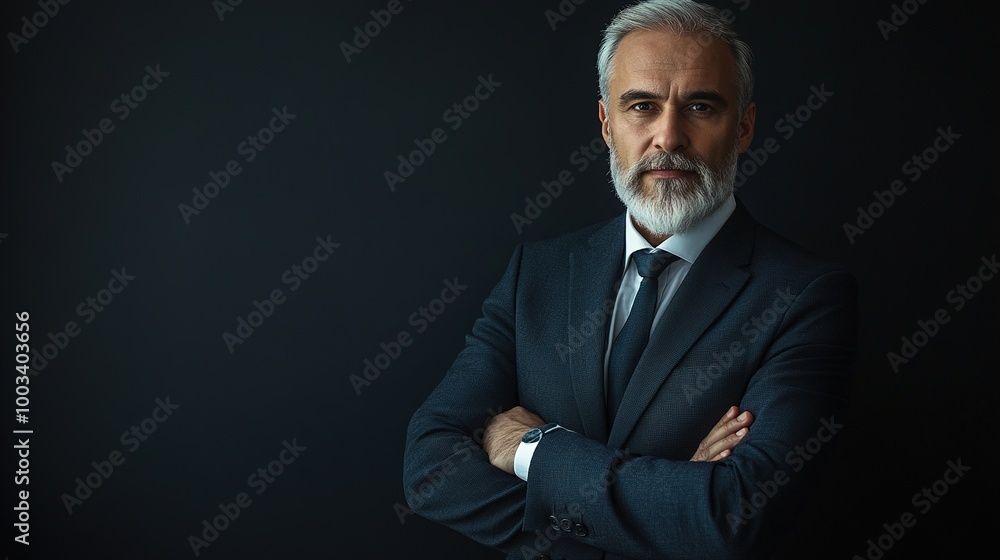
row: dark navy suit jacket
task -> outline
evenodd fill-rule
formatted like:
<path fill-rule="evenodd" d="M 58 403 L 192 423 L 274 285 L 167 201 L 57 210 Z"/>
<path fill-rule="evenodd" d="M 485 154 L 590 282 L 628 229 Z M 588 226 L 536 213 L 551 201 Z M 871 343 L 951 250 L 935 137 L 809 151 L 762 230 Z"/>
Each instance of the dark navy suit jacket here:
<path fill-rule="evenodd" d="M 811 255 L 758 224 L 741 204 L 696 260 L 659 321 L 630 382 L 612 427 L 606 418 L 603 367 L 612 307 L 624 265 L 624 216 L 552 240 L 526 243 L 516 248 L 505 275 L 492 292 L 453 366 L 410 421 L 405 451 L 404 486 L 411 509 L 515 558 L 743 558 L 764 555 L 789 522 L 837 439 L 846 405 L 857 337 L 857 287 L 852 275 Z M 480 446 L 485 419 L 518 404 L 569 429 L 547 433 L 533 455 L 528 483 L 493 467 Z M 755 414 L 754 424 L 730 457 L 718 462 L 689 462 L 698 445 L 727 409 L 734 404 Z"/>

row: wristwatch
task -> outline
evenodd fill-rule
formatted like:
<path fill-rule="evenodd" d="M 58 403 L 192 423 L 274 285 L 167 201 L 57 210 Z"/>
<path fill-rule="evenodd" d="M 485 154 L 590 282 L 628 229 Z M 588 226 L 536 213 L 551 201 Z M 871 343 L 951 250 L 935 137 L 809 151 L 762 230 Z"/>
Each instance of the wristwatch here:
<path fill-rule="evenodd" d="M 555 423 L 549 423 L 540 427 L 534 428 L 528 431 L 524 434 L 515 454 L 514 463 L 514 467 L 515 475 L 523 480 L 527 481 L 530 464 L 535 448 L 545 434 L 557 429 L 566 429 Z"/>
<path fill-rule="evenodd" d="M 553 430 L 562 427 L 556 423 L 549 423 L 539 427 L 534 428 L 526 432 L 522 438 L 522 443 L 531 444 L 537 444 L 542 439 L 543 435 Z"/>

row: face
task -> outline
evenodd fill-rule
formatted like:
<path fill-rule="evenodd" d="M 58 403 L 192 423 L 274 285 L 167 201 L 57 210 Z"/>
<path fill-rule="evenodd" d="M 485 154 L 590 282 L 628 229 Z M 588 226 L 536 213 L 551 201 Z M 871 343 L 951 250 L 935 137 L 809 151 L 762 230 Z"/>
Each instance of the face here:
<path fill-rule="evenodd" d="M 740 117 L 734 56 L 724 41 L 705 34 L 678 34 L 667 31 L 634 31 L 622 40 L 614 58 L 609 79 L 609 100 L 598 104 L 603 136 L 610 147 L 612 178 L 619 196 L 629 209 L 640 232 L 659 241 L 674 233 L 682 233 L 717 208 L 732 192 L 738 155 L 748 148 L 753 136 L 755 108 L 751 102 Z"/>

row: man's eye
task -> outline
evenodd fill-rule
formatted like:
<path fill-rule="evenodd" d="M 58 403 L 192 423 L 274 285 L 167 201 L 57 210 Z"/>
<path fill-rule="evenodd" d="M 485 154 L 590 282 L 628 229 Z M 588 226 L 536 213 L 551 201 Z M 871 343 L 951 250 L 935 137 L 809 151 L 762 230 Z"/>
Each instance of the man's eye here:
<path fill-rule="evenodd" d="M 691 109 L 695 112 L 702 113 L 706 113 L 711 111 L 714 109 L 711 105 L 704 103 L 695 103 L 691 105 Z"/>
<path fill-rule="evenodd" d="M 652 111 L 653 107 L 652 103 L 646 102 L 639 102 L 632 106 L 632 109 L 639 112 L 647 112 Z"/>

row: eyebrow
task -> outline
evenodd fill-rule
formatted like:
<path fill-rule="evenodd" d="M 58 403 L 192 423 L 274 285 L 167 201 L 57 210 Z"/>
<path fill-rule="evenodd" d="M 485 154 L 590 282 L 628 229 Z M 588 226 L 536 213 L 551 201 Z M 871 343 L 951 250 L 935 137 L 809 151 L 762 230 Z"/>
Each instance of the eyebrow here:
<path fill-rule="evenodd" d="M 619 102 L 620 106 L 625 106 L 631 102 L 645 99 L 654 100 L 663 100 L 667 99 L 659 94 L 644 90 L 631 89 L 623 93 L 620 97 Z"/>
<path fill-rule="evenodd" d="M 686 93 L 681 98 L 682 102 L 707 101 L 711 101 L 719 105 L 720 109 L 724 109 L 728 107 L 728 102 L 724 96 L 717 91 L 713 90 L 700 90 Z M 620 96 L 619 102 L 620 106 L 624 106 L 631 102 L 641 100 L 656 100 L 663 101 L 667 98 L 660 94 L 645 90 L 632 89 L 625 92 Z"/>

